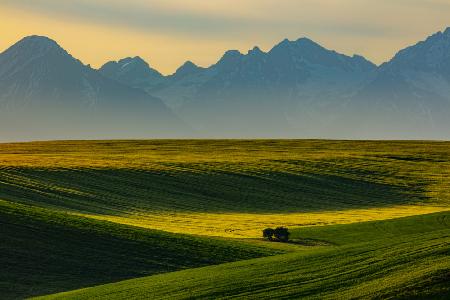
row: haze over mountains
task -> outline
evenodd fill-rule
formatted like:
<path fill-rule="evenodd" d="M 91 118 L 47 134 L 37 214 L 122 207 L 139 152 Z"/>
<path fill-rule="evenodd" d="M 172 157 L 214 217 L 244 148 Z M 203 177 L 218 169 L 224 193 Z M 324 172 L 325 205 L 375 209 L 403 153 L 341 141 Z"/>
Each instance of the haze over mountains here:
<path fill-rule="evenodd" d="M 450 28 L 431 36 L 424 41 L 400 51 L 391 61 L 378 66 L 358 55 L 348 56 L 329 50 L 306 38 L 294 41 L 284 40 L 266 53 L 256 47 L 244 54 L 234 50 L 227 51 L 217 63 L 207 68 L 199 67 L 188 61 L 172 75 L 164 76 L 139 57 L 129 58 L 107 63 L 98 70 L 85 66 L 48 38 L 35 36 L 24 38 L 0 55 L 0 139 L 107 138 L 150 138 L 154 137 L 277 138 L 440 139 L 450 139 Z"/>
<path fill-rule="evenodd" d="M 59 139 L 102 138 L 117 138 L 121 137 L 138 138 L 148 136 L 162 137 L 179 135 L 188 133 L 183 122 L 159 99 L 151 96 L 142 90 L 130 87 L 108 78 L 71 56 L 54 41 L 45 37 L 31 36 L 23 39 L 8 49 L 0 55 L 0 140 Z"/>

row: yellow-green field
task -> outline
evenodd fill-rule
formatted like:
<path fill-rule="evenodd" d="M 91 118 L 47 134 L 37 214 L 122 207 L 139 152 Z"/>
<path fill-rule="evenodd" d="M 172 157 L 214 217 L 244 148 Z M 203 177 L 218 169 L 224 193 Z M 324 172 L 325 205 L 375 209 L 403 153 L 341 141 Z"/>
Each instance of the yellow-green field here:
<path fill-rule="evenodd" d="M 153 140 L 149 141 L 77 141 L 0 144 L 0 199 L 61 210 L 98 219 L 173 232 L 230 237 L 258 237 L 264 227 L 283 225 L 291 227 L 360 222 L 450 210 L 450 142 L 388 141 L 252 140 Z"/>
<path fill-rule="evenodd" d="M 449 277 L 450 273 L 450 212 L 409 217 L 390 220 L 338 225 L 309 227 L 293 230 L 292 238 L 328 241 L 327 245 L 302 248 L 290 253 L 180 271 L 100 285 L 47 296 L 38 299 L 124 299 L 319 299 L 449 299 L 450 295 Z"/>
<path fill-rule="evenodd" d="M 145 215 L 141 214 L 130 214 L 125 216 L 121 216 L 80 214 L 82 216 L 124 224 L 153 229 L 159 229 L 165 231 L 176 233 L 183 233 L 210 236 L 217 236 L 235 238 L 260 238 L 262 229 L 270 227 L 285 226 L 289 228 L 308 226 L 342 224 L 395 218 L 432 213 L 449 210 L 447 206 L 425 206 L 405 205 L 403 206 L 397 206 L 366 209 L 351 209 L 339 211 L 331 211 L 304 213 L 258 214 L 238 213 L 151 213 Z"/>
<path fill-rule="evenodd" d="M 15 299 L 47 295 L 49 299 L 272 299 L 309 298 L 313 299 L 384 298 L 412 299 L 448 298 L 450 224 L 450 142 L 390 141 L 247 140 L 150 140 L 146 141 L 71 141 L 0 144 L 0 299 Z M 291 243 L 267 242 L 260 237 L 263 228 L 286 225 L 291 233 Z"/>

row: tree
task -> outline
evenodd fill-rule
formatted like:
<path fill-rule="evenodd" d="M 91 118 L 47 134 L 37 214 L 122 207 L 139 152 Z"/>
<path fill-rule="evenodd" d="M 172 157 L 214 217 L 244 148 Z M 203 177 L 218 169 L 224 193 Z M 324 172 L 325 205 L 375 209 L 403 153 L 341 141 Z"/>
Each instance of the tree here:
<path fill-rule="evenodd" d="M 287 228 L 283 227 L 277 227 L 276 229 L 268 228 L 264 229 L 263 232 L 263 237 L 268 240 L 271 241 L 276 240 L 274 241 L 284 242 L 288 242 L 289 240 L 289 236 L 290 234 Z"/>
<path fill-rule="evenodd" d="M 274 236 L 275 230 L 271 228 L 267 228 L 263 230 L 263 236 L 264 238 L 270 240 L 268 241 L 272 241 Z"/>
<path fill-rule="evenodd" d="M 287 228 L 283 227 L 277 227 L 274 231 L 274 233 L 273 233 L 276 239 L 281 242 L 288 242 L 289 240 L 289 236 L 290 234 Z"/>

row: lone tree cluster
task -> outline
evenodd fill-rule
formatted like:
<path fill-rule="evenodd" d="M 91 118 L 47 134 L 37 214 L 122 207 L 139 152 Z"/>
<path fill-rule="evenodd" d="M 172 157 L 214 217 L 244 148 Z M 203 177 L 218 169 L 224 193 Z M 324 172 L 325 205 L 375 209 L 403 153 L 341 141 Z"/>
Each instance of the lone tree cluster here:
<path fill-rule="evenodd" d="M 277 227 L 276 229 L 268 228 L 264 229 L 263 232 L 263 237 L 268 240 L 271 241 L 288 242 L 289 240 L 289 236 L 290 234 L 287 228 L 283 227 Z"/>

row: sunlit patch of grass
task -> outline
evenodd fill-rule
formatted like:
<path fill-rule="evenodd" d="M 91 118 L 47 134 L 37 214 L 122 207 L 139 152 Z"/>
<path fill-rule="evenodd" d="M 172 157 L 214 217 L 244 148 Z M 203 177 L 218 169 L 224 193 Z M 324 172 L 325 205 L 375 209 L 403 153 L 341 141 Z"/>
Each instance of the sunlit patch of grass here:
<path fill-rule="evenodd" d="M 284 253 L 285 249 L 268 249 L 262 244 L 250 244 L 246 242 L 229 239 L 220 239 L 197 237 L 141 228 L 86 218 L 41 208 L 0 200 L 0 299 L 23 299 L 33 296 L 46 294 L 138 277 L 185 269 Z"/>
<path fill-rule="evenodd" d="M 448 281 L 450 266 L 449 254 L 450 246 L 450 232 L 449 213 L 434 214 L 382 221 L 329 226 L 310 227 L 298 230 L 298 235 L 329 241 L 332 246 L 324 247 L 313 247 L 308 251 L 299 251 L 273 256 L 180 271 L 124 281 L 46 296 L 40 299 L 193 299 L 384 299 L 448 299 L 450 292 Z"/>
<path fill-rule="evenodd" d="M 380 220 L 438 212 L 450 210 L 449 206 L 423 206 L 411 205 L 409 206 L 400 206 L 365 209 L 353 209 L 337 211 L 330 211 L 303 213 L 283 214 L 259 214 L 237 213 L 163 213 L 142 215 L 131 214 L 124 216 L 100 215 L 94 215 L 82 214 L 84 216 L 100 220 L 104 220 L 146 228 L 157 229 L 175 233 L 184 233 L 208 236 L 215 236 L 237 238 L 257 238 L 261 237 L 262 229 L 269 227 L 286 226 L 290 228 L 309 226 L 315 226 L 337 224 L 344 224 L 367 221 Z"/>
<path fill-rule="evenodd" d="M 450 209 L 450 142 L 402 141 L 240 140 L 153 140 L 149 141 L 72 141 L 0 144 L 0 198 L 6 200 L 0 209 L 2 228 L 6 243 L 19 243 L 3 248 L 6 267 L 14 258 L 14 272 L 0 273 L 28 289 L 31 273 L 35 280 L 51 279 L 42 286 L 62 284 L 61 277 L 70 269 L 40 260 L 58 257 L 77 270 L 81 266 L 111 269 L 101 259 L 109 260 L 121 272 L 144 266 L 142 262 L 134 263 L 130 256 L 142 257 L 149 265 L 142 270 L 148 274 L 284 252 L 289 254 L 173 273 L 100 287 L 57 296 L 91 299 L 99 295 L 105 299 L 160 298 L 199 298 L 214 299 L 223 297 L 284 298 L 314 297 L 319 298 L 382 298 L 403 295 L 405 299 L 416 292 L 430 295 L 448 293 L 445 284 L 449 271 L 448 248 L 449 243 L 448 215 L 411 217 L 407 220 L 384 221 L 367 224 L 358 222 L 427 214 Z M 295 241 L 318 241 L 314 246 L 265 242 L 260 239 L 262 228 L 288 226 Z M 90 279 L 82 272 L 76 272 L 73 278 Z M 85 257 L 86 249 L 91 249 L 96 255 Z M 131 267 L 121 268 L 121 258 Z M 37 229 L 29 231 L 30 224 L 35 224 Z M 61 287 L 73 282 L 70 277 Z M 46 255 L 57 249 L 57 255 Z M 90 272 L 93 279 L 102 278 Z M 39 259 L 29 258 L 34 252 Z M 202 235 L 198 237 L 174 233 Z M 69 255 L 78 254 L 75 260 Z M 11 279 L 16 273 L 18 280 Z"/>
<path fill-rule="evenodd" d="M 0 197 L 12 201 L 57 209 L 122 223 L 177 232 L 234 237 L 257 237 L 263 227 L 281 225 L 293 227 L 343 223 L 390 218 L 445 210 L 450 207 L 450 142 L 402 141 L 341 141 L 295 140 L 137 140 L 133 141 L 70 141 L 0 144 Z"/>

